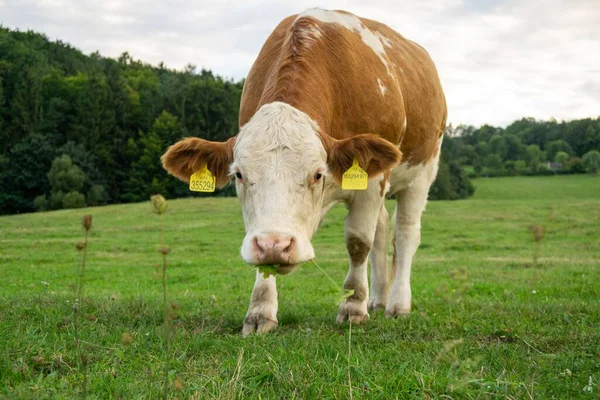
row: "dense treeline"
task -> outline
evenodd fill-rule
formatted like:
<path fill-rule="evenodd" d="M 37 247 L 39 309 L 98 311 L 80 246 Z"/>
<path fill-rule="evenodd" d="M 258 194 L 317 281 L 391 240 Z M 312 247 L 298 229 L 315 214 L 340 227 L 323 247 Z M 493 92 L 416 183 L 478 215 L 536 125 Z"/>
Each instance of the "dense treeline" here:
<path fill-rule="evenodd" d="M 0 27 L 0 188 L 0 214 L 33 211 L 35 206 L 42 209 L 146 200 L 150 194 L 159 192 L 169 197 L 189 195 L 186 187 L 167 175 L 160 165 L 159 157 L 168 145 L 185 136 L 196 136 L 214 140 L 224 140 L 237 132 L 237 119 L 242 82 L 230 82 L 203 70 L 197 73 L 192 65 L 182 71 L 169 70 L 163 65 L 155 67 L 134 60 L 126 53 L 115 60 L 95 54 L 87 56 L 65 43 L 49 41 L 45 36 L 37 33 L 13 31 Z"/>
<path fill-rule="evenodd" d="M 198 72 L 190 65 L 182 71 L 170 70 L 161 64 L 156 67 L 134 60 L 126 52 L 117 59 L 104 58 L 97 53 L 86 56 L 66 43 L 49 41 L 46 36 L 32 32 L 12 31 L 0 26 L 0 214 L 146 200 L 152 193 L 161 193 L 170 198 L 191 195 L 185 186 L 168 175 L 161 167 L 159 158 L 168 145 L 185 136 L 195 136 L 213 140 L 224 140 L 236 133 L 242 83 L 225 80 L 205 70 Z M 549 172 L 547 159 L 562 165 L 560 172 L 574 173 L 595 170 L 600 154 L 584 155 L 591 150 L 600 149 L 600 118 L 566 122 L 547 122 L 524 119 L 505 128 L 460 126 L 448 129 L 438 178 L 430 194 L 431 199 L 453 199 L 469 197 L 474 191 L 465 172 L 465 165 L 472 175 L 536 174 Z M 215 195 L 233 195 L 235 190 L 229 186 Z"/>
<path fill-rule="evenodd" d="M 600 166 L 600 117 L 561 122 L 552 121 L 540 121 L 530 118 L 524 118 L 514 122 L 504 129 L 487 125 L 477 128 L 469 126 L 448 127 L 443 151 L 444 157 L 448 160 L 452 160 L 460 165 L 470 167 L 470 176 L 532 175 L 582 173 L 596 173 Z"/>
<path fill-rule="evenodd" d="M 430 192 L 430 199 L 456 199 L 469 197 L 475 191 L 468 178 L 501 176 L 597 173 L 600 168 L 600 117 L 568 121 L 540 121 L 528 117 L 514 122 L 505 128 L 484 125 L 478 128 L 464 125 L 447 127 L 442 150 L 442 158 L 437 178 Z"/>

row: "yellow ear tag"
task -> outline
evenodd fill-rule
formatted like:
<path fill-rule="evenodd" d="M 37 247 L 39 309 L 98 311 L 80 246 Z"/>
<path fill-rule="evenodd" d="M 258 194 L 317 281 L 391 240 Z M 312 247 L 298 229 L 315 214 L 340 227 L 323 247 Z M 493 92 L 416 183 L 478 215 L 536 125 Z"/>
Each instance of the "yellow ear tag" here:
<path fill-rule="evenodd" d="M 201 192 L 214 192 L 216 185 L 216 178 L 207 168 L 205 164 L 200 170 L 191 175 L 190 180 L 189 187 L 190 191 Z"/>
<path fill-rule="evenodd" d="M 342 190 L 363 190 L 367 189 L 368 183 L 368 174 L 360 167 L 356 158 L 354 158 L 352 166 L 343 174 L 342 179 Z"/>

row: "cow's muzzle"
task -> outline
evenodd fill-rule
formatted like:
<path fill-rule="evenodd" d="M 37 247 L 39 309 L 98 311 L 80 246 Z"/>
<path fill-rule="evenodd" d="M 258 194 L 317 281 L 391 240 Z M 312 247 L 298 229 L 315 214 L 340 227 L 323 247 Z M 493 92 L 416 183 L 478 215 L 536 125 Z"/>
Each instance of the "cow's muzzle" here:
<path fill-rule="evenodd" d="M 296 241 L 294 237 L 288 235 L 274 234 L 264 234 L 255 236 L 252 240 L 253 251 L 255 260 L 257 265 L 274 264 L 291 264 L 296 250 Z"/>

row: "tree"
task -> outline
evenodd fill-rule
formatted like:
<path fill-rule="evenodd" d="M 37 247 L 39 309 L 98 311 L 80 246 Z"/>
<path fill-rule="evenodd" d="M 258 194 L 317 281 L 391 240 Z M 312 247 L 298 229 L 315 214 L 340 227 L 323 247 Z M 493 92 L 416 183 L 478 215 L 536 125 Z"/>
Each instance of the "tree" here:
<path fill-rule="evenodd" d="M 87 204 L 90 206 L 96 206 L 101 205 L 106 203 L 107 199 L 107 195 L 105 190 L 103 186 L 95 184 L 97 185 L 92 185 L 87 193 Z"/>
<path fill-rule="evenodd" d="M 569 154 L 563 151 L 560 151 L 556 153 L 554 157 L 554 162 L 557 163 L 562 164 L 564 168 L 565 167 L 566 167 L 567 162 L 569 159 Z"/>
<path fill-rule="evenodd" d="M 522 174 L 526 171 L 527 167 L 527 165 L 525 161 L 523 160 L 518 160 L 514 162 L 514 167 L 518 175 Z"/>
<path fill-rule="evenodd" d="M 477 153 L 480 157 L 485 158 L 488 154 L 489 156 L 490 148 L 487 142 L 478 142 L 475 148 L 475 149 Z"/>
<path fill-rule="evenodd" d="M 164 111 L 155 120 L 151 131 L 147 134 L 140 132 L 140 138 L 134 145 L 138 153 L 134 162 L 132 162 L 129 177 L 126 184 L 127 192 L 124 196 L 124 201 L 139 201 L 147 199 L 152 193 L 167 193 L 172 185 L 177 184 L 182 190 L 185 186 L 177 183 L 173 178 L 168 176 L 166 172 L 161 166 L 160 158 L 165 151 L 169 143 L 173 143 L 181 137 L 182 132 L 182 128 L 177 118 L 168 112 Z"/>
<path fill-rule="evenodd" d="M 506 146 L 506 159 L 514 161 L 525 158 L 526 153 L 526 147 L 522 143 L 520 139 L 516 135 L 510 134 L 506 134 L 504 135 Z"/>
<path fill-rule="evenodd" d="M 583 166 L 581 158 L 577 157 L 572 157 L 572 158 L 568 160 L 567 167 L 569 172 L 573 174 L 578 174 L 585 173 L 586 171 L 585 167 Z"/>
<path fill-rule="evenodd" d="M 36 198 L 36 204 L 39 209 L 77 208 L 84 207 L 86 204 L 84 195 L 80 191 L 83 187 L 86 181 L 86 176 L 80 168 L 72 163 L 71 159 L 68 155 L 64 154 L 55 159 L 52 163 L 52 166 L 47 176 L 52 188 L 49 201 L 45 202 L 40 197 Z"/>
<path fill-rule="evenodd" d="M 5 110 L 4 109 L 5 103 L 5 101 L 3 86 L 3 79 L 1 75 L 0 76 L 0 110 Z M 0 141 L 4 141 L 4 137 L 6 134 L 4 133 L 3 126 L 4 112 L 0 111 Z"/>
<path fill-rule="evenodd" d="M 491 154 L 485 158 L 484 163 L 487 168 L 494 174 L 502 174 L 503 164 L 502 160 L 500 156 L 496 154 Z"/>
<path fill-rule="evenodd" d="M 53 191 L 62 191 L 64 192 L 77 191 L 81 190 L 86 180 L 86 177 L 82 170 L 77 166 L 73 164 L 71 158 L 65 154 L 58 157 L 52 162 L 52 166 L 47 175 Z"/>
<path fill-rule="evenodd" d="M 87 150 L 80 144 L 70 141 L 67 142 L 56 150 L 57 155 L 68 155 L 71 159 L 73 164 L 79 167 L 86 176 L 86 182 L 84 186 L 80 191 L 82 192 L 89 191 L 94 187 L 97 187 L 93 190 L 98 194 L 103 193 L 95 199 L 101 202 L 92 205 L 98 205 L 103 204 L 108 200 L 105 185 L 104 177 L 97 166 L 99 162 L 95 154 Z"/>
<path fill-rule="evenodd" d="M 471 145 L 465 145 L 460 147 L 458 151 L 458 160 L 457 160 L 460 164 L 467 165 L 474 165 L 478 156 L 476 152 L 475 147 Z"/>
<path fill-rule="evenodd" d="M 508 160 L 504 162 L 504 169 L 507 174 L 512 176 L 517 175 L 517 173 L 516 162 L 512 160 Z"/>
<path fill-rule="evenodd" d="M 584 154 L 581 161 L 587 172 L 591 174 L 596 174 L 600 168 L 600 152 L 595 150 L 591 150 Z"/>
<path fill-rule="evenodd" d="M 490 149 L 492 153 L 499 157 L 501 161 L 506 160 L 508 155 L 508 145 L 504 136 L 498 135 L 494 135 L 489 142 Z"/>
<path fill-rule="evenodd" d="M 86 206 L 85 197 L 83 194 L 75 191 L 72 191 L 65 194 L 62 199 L 62 208 L 66 209 L 73 208 L 81 208 Z"/>
<path fill-rule="evenodd" d="M 549 142 L 545 147 L 546 156 L 548 160 L 554 160 L 556 163 L 556 155 L 560 152 L 567 154 L 567 159 L 574 154 L 573 150 L 569 144 L 565 140 L 560 139 Z"/>
<path fill-rule="evenodd" d="M 532 172 L 536 171 L 538 166 L 543 160 L 543 153 L 538 145 L 529 145 L 526 149 L 526 160 L 527 164 Z"/>
<path fill-rule="evenodd" d="M 0 203 L 0 213 L 16 213 L 29 212 L 34 210 L 33 202 L 36 196 L 48 192 L 50 188 L 49 182 L 43 171 L 48 171 L 54 156 L 54 150 L 46 137 L 39 134 L 32 134 L 26 136 L 16 143 L 9 152 L 8 156 L 0 155 Z"/>
<path fill-rule="evenodd" d="M 469 197 L 473 194 L 475 189 L 464 171 L 457 162 L 453 162 L 447 163 L 443 158 L 440 163 L 437 177 L 430 189 L 429 195 L 429 199 L 434 200 L 450 200 L 463 199 Z"/>

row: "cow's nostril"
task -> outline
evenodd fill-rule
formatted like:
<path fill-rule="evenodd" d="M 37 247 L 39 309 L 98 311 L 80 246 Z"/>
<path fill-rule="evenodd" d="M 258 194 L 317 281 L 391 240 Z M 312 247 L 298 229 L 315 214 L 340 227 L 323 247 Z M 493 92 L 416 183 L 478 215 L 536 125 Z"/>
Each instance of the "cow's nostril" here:
<path fill-rule="evenodd" d="M 283 249 L 283 253 L 290 253 L 292 249 L 293 245 L 293 239 L 290 239 L 289 242 L 288 246 L 287 246 Z"/>
<path fill-rule="evenodd" d="M 261 245 L 259 240 L 256 236 L 254 239 L 254 245 L 256 250 L 260 253 L 264 253 L 264 249 Z"/>

